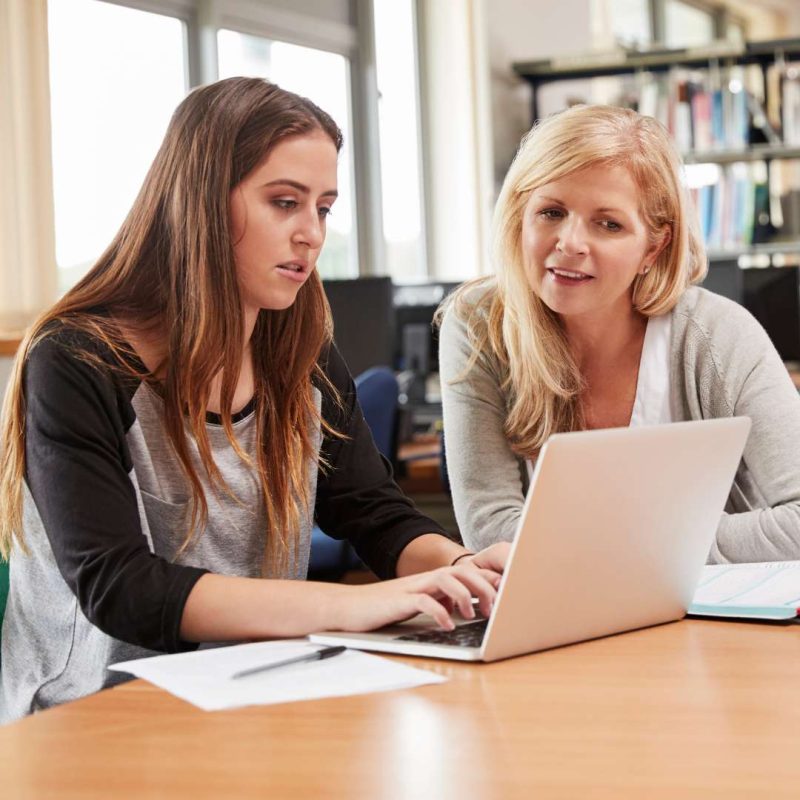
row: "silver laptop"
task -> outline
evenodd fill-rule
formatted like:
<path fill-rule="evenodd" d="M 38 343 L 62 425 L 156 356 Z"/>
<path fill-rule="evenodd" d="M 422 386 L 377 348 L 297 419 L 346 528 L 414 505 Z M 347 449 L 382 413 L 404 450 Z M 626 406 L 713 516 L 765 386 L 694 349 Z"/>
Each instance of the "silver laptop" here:
<path fill-rule="evenodd" d="M 540 452 L 491 618 L 475 621 L 460 620 L 453 632 L 440 631 L 431 618 L 421 615 L 403 623 L 364 634 L 329 632 L 311 635 L 311 641 L 376 651 L 473 661 L 492 661 L 678 619 L 688 608 L 714 538 L 751 426 L 747 417 L 552 435 Z"/>

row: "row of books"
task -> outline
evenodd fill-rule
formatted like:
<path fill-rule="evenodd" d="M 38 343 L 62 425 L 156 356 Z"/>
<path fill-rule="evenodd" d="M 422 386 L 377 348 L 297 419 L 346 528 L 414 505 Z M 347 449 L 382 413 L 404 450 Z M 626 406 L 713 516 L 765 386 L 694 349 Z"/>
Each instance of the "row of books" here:
<path fill-rule="evenodd" d="M 753 244 L 757 208 L 761 211 L 768 207 L 768 187 L 763 163 L 738 163 L 718 170 L 719 178 L 714 182 L 691 189 L 698 215 L 701 233 L 708 250 L 740 249 Z"/>
<path fill-rule="evenodd" d="M 774 64 L 765 70 L 756 65 L 707 68 L 703 70 L 676 67 L 665 73 L 639 73 L 627 80 L 617 103 L 635 108 L 641 113 L 656 118 L 670 130 L 682 152 L 712 152 L 722 150 L 742 150 L 753 144 L 766 143 L 775 146 L 800 146 L 800 64 Z"/>
<path fill-rule="evenodd" d="M 684 70 L 676 70 L 666 78 L 654 78 L 643 83 L 639 92 L 638 109 L 640 113 L 657 118 L 669 129 L 682 152 L 745 148 L 749 142 L 750 119 L 746 92 L 738 88 L 739 84 L 731 81 L 724 85 L 714 88 L 697 73 L 683 75 Z M 731 85 L 738 90 L 732 92 Z"/>
<path fill-rule="evenodd" d="M 800 219 L 797 202 L 800 195 L 800 161 L 767 162 L 755 161 L 736 163 L 724 166 L 710 165 L 687 166 L 687 181 L 696 209 L 703 239 L 709 251 L 737 250 L 773 239 L 794 240 L 800 238 Z"/>

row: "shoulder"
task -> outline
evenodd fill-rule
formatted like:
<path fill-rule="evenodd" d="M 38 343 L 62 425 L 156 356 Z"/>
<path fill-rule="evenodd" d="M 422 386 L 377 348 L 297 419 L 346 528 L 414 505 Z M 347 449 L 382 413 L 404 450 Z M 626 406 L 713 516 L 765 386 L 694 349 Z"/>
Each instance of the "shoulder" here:
<path fill-rule="evenodd" d="M 748 335 L 754 332 L 763 332 L 763 328 L 745 307 L 732 300 L 699 287 L 690 287 L 682 296 L 676 305 L 673 319 L 680 328 L 691 328 L 698 332 L 721 335 L 730 334 Z"/>
<path fill-rule="evenodd" d="M 480 372 L 490 377 L 494 382 L 502 382 L 505 373 L 503 355 L 497 351 L 502 310 L 495 278 L 484 278 L 462 285 L 445 303 L 440 310 L 439 360 L 440 374 L 443 381 L 475 380 Z"/>
<path fill-rule="evenodd" d="M 26 366 L 58 366 L 68 364 L 76 365 L 84 361 L 87 354 L 96 357 L 106 354 L 99 339 L 80 326 L 64 320 L 52 320 L 35 333 L 25 355 Z"/>
<path fill-rule="evenodd" d="M 716 391 L 734 399 L 739 389 L 754 375 L 758 368 L 773 368 L 783 373 L 785 369 L 767 333 L 747 309 L 733 301 L 698 287 L 692 287 L 684 293 L 673 311 L 672 362 L 675 369 L 699 386 L 716 387 Z"/>
<path fill-rule="evenodd" d="M 673 312 L 674 344 L 693 342 L 698 345 L 704 344 L 720 354 L 737 354 L 741 358 L 746 358 L 749 353 L 755 355 L 772 346 L 768 336 L 761 325 L 745 307 L 731 300 L 698 287 L 692 287 L 683 294 Z"/>
<path fill-rule="evenodd" d="M 496 281 L 492 278 L 482 278 L 465 283 L 456 289 L 442 304 L 437 313 L 437 318 L 440 328 L 440 341 L 442 348 L 453 346 L 472 344 L 483 339 L 487 330 L 490 311 L 498 296 Z"/>
<path fill-rule="evenodd" d="M 331 340 L 323 348 L 317 362 L 319 370 L 313 381 L 315 386 L 322 392 L 323 396 L 330 393 L 331 388 L 335 389 L 340 395 L 347 392 L 353 383 L 352 376 L 346 363 L 335 343 Z"/>
<path fill-rule="evenodd" d="M 102 391 L 115 393 L 121 389 L 120 381 L 125 373 L 119 358 L 98 332 L 93 332 L 93 324 L 68 320 L 52 320 L 35 333 L 24 355 L 25 384 L 28 389 L 45 388 L 55 390 L 68 384 L 72 385 L 91 386 Z M 125 391 L 131 391 L 129 386 Z"/>

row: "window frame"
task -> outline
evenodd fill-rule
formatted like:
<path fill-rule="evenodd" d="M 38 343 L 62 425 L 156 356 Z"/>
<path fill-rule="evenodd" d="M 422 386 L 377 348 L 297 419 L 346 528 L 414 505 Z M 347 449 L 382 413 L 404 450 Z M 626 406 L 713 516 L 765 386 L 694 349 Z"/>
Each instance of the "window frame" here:
<path fill-rule="evenodd" d="M 675 0 L 681 3 L 707 13 L 712 17 L 714 35 L 715 39 L 723 39 L 727 37 L 728 27 L 731 23 L 739 24 L 747 40 L 748 27 L 747 20 L 723 6 L 708 0 Z M 665 39 L 666 25 L 666 0 L 648 0 L 649 4 L 652 37 L 653 43 L 663 43 Z"/>
<path fill-rule="evenodd" d="M 373 0 L 352 0 L 356 18 L 347 24 L 273 6 L 253 0 L 99 0 L 104 2 L 179 19 L 185 26 L 185 70 L 188 80 L 186 90 L 218 80 L 217 32 L 223 29 L 335 53 L 349 59 L 353 176 L 353 216 L 358 276 L 382 274 L 384 256 L 377 85 L 375 73 Z"/>

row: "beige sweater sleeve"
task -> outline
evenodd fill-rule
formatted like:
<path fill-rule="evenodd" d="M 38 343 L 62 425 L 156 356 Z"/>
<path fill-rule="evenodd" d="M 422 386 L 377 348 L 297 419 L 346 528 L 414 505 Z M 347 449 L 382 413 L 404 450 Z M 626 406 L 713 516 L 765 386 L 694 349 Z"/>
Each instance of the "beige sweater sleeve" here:
<path fill-rule="evenodd" d="M 681 334 L 676 342 L 676 362 L 683 379 L 682 397 L 684 417 L 697 419 L 730 416 L 748 416 L 752 422 L 751 432 L 709 558 L 710 563 L 749 562 L 800 559 L 800 397 L 766 332 L 743 307 L 697 288 L 689 291 L 675 313 L 676 325 Z"/>
<path fill-rule="evenodd" d="M 506 409 L 499 383 L 499 378 L 486 358 L 480 357 L 466 373 L 471 354 L 466 326 L 451 309 L 445 316 L 440 333 L 440 373 L 442 388 L 446 459 L 456 517 L 461 534 L 467 547 L 476 551 L 498 541 L 512 541 L 524 502 L 523 465 L 510 448 L 503 431 Z"/>

